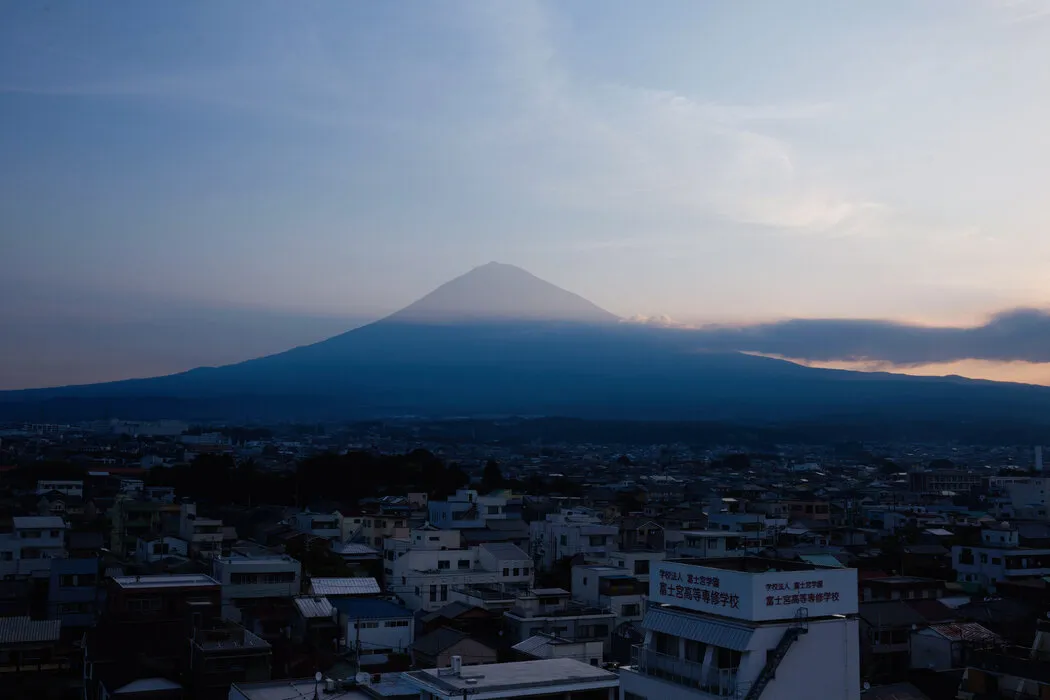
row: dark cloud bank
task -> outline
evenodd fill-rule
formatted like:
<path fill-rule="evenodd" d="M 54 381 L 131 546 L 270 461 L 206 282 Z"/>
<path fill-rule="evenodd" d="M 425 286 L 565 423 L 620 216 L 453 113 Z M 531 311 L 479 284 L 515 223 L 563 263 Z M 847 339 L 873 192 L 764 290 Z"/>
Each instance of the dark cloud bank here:
<path fill-rule="evenodd" d="M 911 366 L 967 360 L 1050 362 L 1050 311 L 1034 309 L 1014 309 L 997 314 L 983 325 L 972 327 L 930 327 L 871 320 L 798 319 L 743 327 L 710 327 L 697 330 L 705 349 L 762 353 L 817 362 L 848 361 L 885 362 L 900 366 Z"/>

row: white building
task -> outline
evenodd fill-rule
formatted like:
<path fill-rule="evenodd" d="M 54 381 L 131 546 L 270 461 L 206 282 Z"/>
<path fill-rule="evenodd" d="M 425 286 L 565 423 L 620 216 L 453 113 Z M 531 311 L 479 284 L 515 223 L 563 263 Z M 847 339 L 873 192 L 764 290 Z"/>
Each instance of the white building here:
<path fill-rule="evenodd" d="M 594 666 L 601 666 L 604 656 L 603 644 L 600 640 L 590 641 L 574 641 L 542 633 L 531 637 L 513 646 L 513 650 L 523 655 L 537 659 L 569 658 Z"/>
<path fill-rule="evenodd" d="M 610 553 L 618 548 L 618 539 L 619 531 L 617 526 L 603 524 L 595 512 L 587 509 L 563 509 L 560 513 L 546 515 L 546 520 L 530 522 L 530 540 L 531 554 L 541 568 L 548 571 L 560 559 L 582 555 L 593 561 L 605 561 Z"/>
<path fill-rule="evenodd" d="M 188 543 L 184 540 L 168 536 L 159 536 L 146 539 L 138 537 L 136 544 L 135 559 L 142 563 L 150 563 L 159 561 L 169 557 L 189 557 Z"/>
<path fill-rule="evenodd" d="M 66 556 L 64 535 L 66 527 L 65 521 L 59 516 L 35 516 L 21 517 L 17 516 L 12 519 L 12 531 L 0 534 L 0 576 L 13 575 L 22 575 L 47 576 L 50 571 L 52 559 Z"/>
<path fill-rule="evenodd" d="M 301 563 L 288 555 L 246 550 L 234 550 L 230 556 L 218 556 L 212 559 L 212 577 L 222 584 L 222 617 L 238 623 L 242 622 L 242 609 L 260 599 L 289 598 L 299 595 L 301 586 Z"/>
<path fill-rule="evenodd" d="M 678 533 L 679 536 L 669 536 L 664 542 L 671 557 L 680 558 L 684 557 L 695 558 L 721 558 L 746 555 L 749 551 L 754 554 L 759 550 L 762 537 L 760 533 L 729 532 L 718 530 L 691 530 Z"/>
<path fill-rule="evenodd" d="M 610 609 L 572 600 L 570 592 L 559 588 L 535 589 L 519 595 L 512 609 L 504 613 L 505 625 L 512 643 L 518 643 L 538 634 L 544 633 L 577 642 L 584 641 L 600 641 L 606 653 L 611 651 L 612 633 L 616 624 L 616 617 Z"/>
<path fill-rule="evenodd" d="M 629 550 L 625 551 L 609 552 L 608 565 L 623 570 L 646 582 L 650 580 L 650 572 L 657 562 L 663 561 L 666 557 L 666 552 L 642 550 Z"/>
<path fill-rule="evenodd" d="M 429 526 L 411 531 L 411 537 L 405 540 L 391 538 L 386 540 L 384 568 L 386 588 L 400 597 L 410 609 L 432 612 L 452 601 L 453 590 L 483 584 L 495 584 L 510 588 L 530 587 L 534 577 L 532 562 L 524 551 L 513 545 L 505 543 L 492 543 L 466 548 L 460 547 L 460 532 L 456 530 L 440 530 Z"/>
<path fill-rule="evenodd" d="M 405 607 L 389 601 L 375 598 L 343 598 L 331 600 L 331 605 L 339 612 L 340 630 L 344 648 L 356 650 L 360 656 L 395 653 L 408 654 L 415 640 L 414 633 L 415 627 L 413 613 Z"/>
<path fill-rule="evenodd" d="M 616 697 L 619 681 L 615 674 L 572 659 L 560 658 L 531 661 L 463 666 L 453 656 L 453 665 L 447 669 L 430 669 L 403 673 L 403 679 L 419 690 L 421 700 L 461 700 L 465 697 L 475 700 L 512 700 L 518 698 L 576 698 L 580 700 L 611 700 Z"/>
<path fill-rule="evenodd" d="M 654 698 L 676 700 L 728 697 L 769 700 L 810 700 L 814 698 L 861 699 L 858 624 L 857 576 L 855 570 L 826 568 L 795 562 L 752 557 L 737 557 L 718 560 L 675 560 L 661 563 L 651 582 L 649 609 L 644 620 L 645 642 L 635 649 L 632 665 L 621 668 L 621 698 Z"/>
<path fill-rule="evenodd" d="M 327 514 L 315 513 L 308 510 L 294 516 L 292 524 L 297 530 L 320 538 L 342 540 L 342 516 L 338 512 Z"/>
<path fill-rule="evenodd" d="M 223 536 L 222 531 L 223 523 L 220 519 L 202 518 L 197 516 L 195 503 L 183 503 L 180 507 L 180 515 L 179 530 L 180 538 L 188 543 L 190 556 L 198 556 L 209 558 L 221 553 Z"/>
<path fill-rule="evenodd" d="M 649 588 L 648 575 L 644 580 L 619 568 L 601 565 L 582 565 L 573 567 L 572 574 L 572 598 L 586 605 L 611 611 L 616 617 L 616 626 L 626 622 L 637 622 L 642 620 Z"/>
<path fill-rule="evenodd" d="M 83 490 L 84 488 L 82 480 L 38 480 L 36 487 L 36 494 L 39 495 L 45 494 L 53 491 L 57 491 L 67 496 L 83 497 Z"/>
<path fill-rule="evenodd" d="M 964 584 L 969 584 L 973 587 L 994 590 L 996 584 L 1001 581 L 1050 576 L 1050 548 L 1030 548 L 1020 546 L 1018 531 L 1005 524 L 999 526 L 986 528 L 981 533 L 981 546 L 972 547 L 956 545 L 952 547 L 952 565 L 957 574 L 957 582 Z"/>

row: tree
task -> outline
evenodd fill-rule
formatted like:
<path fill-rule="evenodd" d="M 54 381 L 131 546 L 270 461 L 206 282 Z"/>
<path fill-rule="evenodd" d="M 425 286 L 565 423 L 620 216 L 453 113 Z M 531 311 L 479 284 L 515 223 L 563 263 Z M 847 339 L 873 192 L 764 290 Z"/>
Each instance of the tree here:
<path fill-rule="evenodd" d="M 490 492 L 504 487 L 505 481 L 501 470 L 498 463 L 493 460 L 488 460 L 484 468 L 481 484 L 482 489 L 486 492 Z"/>

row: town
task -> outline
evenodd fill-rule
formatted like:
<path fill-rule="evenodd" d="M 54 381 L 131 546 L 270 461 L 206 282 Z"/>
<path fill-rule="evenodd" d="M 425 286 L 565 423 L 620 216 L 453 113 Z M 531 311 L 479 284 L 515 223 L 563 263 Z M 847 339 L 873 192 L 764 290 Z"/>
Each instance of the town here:
<path fill-rule="evenodd" d="M 613 435 L 604 443 L 537 438 L 527 418 L 465 422 L 457 428 L 407 420 L 343 425 L 279 426 L 192 425 L 175 420 L 5 425 L 0 431 L 0 697 L 109 699 L 482 698 L 550 697 L 637 700 L 655 698 L 842 699 L 1041 698 L 1050 693 L 1050 474 L 1044 474 L 1042 447 L 915 443 L 770 444 L 767 440 L 646 443 Z"/>

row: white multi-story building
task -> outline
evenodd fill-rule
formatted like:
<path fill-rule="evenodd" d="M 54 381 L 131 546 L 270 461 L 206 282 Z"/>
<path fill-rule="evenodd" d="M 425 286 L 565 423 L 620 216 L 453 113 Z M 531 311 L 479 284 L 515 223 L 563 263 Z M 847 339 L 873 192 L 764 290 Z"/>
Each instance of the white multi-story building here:
<path fill-rule="evenodd" d="M 635 649 L 631 665 L 620 668 L 621 699 L 697 700 L 729 697 L 750 700 L 810 700 L 814 698 L 861 699 L 858 623 L 857 570 L 822 567 L 796 562 L 753 557 L 719 559 L 665 561 L 659 565 L 651 580 L 649 608 L 643 621 L 644 643 Z"/>
<path fill-rule="evenodd" d="M 411 611 L 402 606 L 390 601 L 374 598 L 344 598 L 332 600 L 331 604 L 339 613 L 340 628 L 343 638 L 341 646 L 354 650 L 361 656 L 394 653 L 408 653 L 414 641 L 415 620 Z"/>
<path fill-rule="evenodd" d="M 294 516 L 292 525 L 299 531 L 321 538 L 342 540 L 342 516 L 338 512 L 327 514 L 315 513 L 307 510 Z"/>
<path fill-rule="evenodd" d="M 344 516 L 341 521 L 340 541 L 344 543 L 360 543 L 382 551 L 386 538 L 408 538 L 410 531 L 408 519 L 403 515 L 378 514 L 364 514 Z"/>
<path fill-rule="evenodd" d="M 996 584 L 1003 581 L 1050 576 L 1050 548 L 1032 548 L 1020 546 L 1018 531 L 1005 523 L 999 526 L 986 528 L 981 531 L 981 545 L 972 547 L 956 545 L 952 547 L 952 566 L 957 574 L 957 582 L 978 589 L 994 590 Z"/>
<path fill-rule="evenodd" d="M 612 634 L 616 623 L 616 617 L 610 609 L 572 600 L 571 593 L 559 588 L 535 589 L 518 596 L 515 605 L 504 614 L 504 622 L 512 644 L 516 644 L 538 634 L 548 634 L 575 642 L 588 641 L 600 641 L 605 652 L 611 651 Z"/>
<path fill-rule="evenodd" d="M 680 558 L 684 557 L 697 558 L 721 558 L 735 556 L 744 556 L 748 551 L 755 553 L 760 549 L 761 535 L 757 533 L 731 532 L 716 530 L 693 530 L 665 535 L 665 545 L 670 556 Z"/>
<path fill-rule="evenodd" d="M 558 560 L 583 555 L 594 561 L 606 561 L 609 553 L 618 549 L 618 526 L 603 524 L 598 515 L 594 511 L 587 509 L 563 509 L 560 513 L 546 515 L 546 520 L 530 522 L 530 540 L 531 554 L 541 568 L 549 571 Z"/>
<path fill-rule="evenodd" d="M 623 569 L 605 565 L 584 565 L 572 567 L 572 596 L 574 600 L 596 608 L 609 609 L 616 617 L 616 626 L 626 622 L 637 622 L 642 620 L 649 588 L 648 575 L 644 578 L 628 573 Z"/>
<path fill-rule="evenodd" d="M 456 530 L 441 530 L 429 527 L 411 531 L 411 536 L 406 540 L 390 538 L 386 540 L 384 568 L 386 588 L 399 596 L 411 610 L 434 611 L 452 601 L 454 589 L 484 584 L 492 584 L 508 588 L 530 587 L 534 577 L 532 562 L 524 551 L 513 545 L 505 543 L 494 543 L 465 548 L 460 547 L 460 532 Z"/>
<path fill-rule="evenodd" d="M 458 489 L 456 494 L 443 501 L 429 501 L 428 506 L 429 520 L 432 525 L 444 529 L 452 528 L 459 529 L 484 527 L 489 520 L 521 519 L 522 514 L 520 496 L 516 497 L 509 492 L 499 492 L 481 496 L 475 489 Z"/>
<path fill-rule="evenodd" d="M 12 520 L 12 531 L 0 534 L 0 576 L 9 575 L 21 575 L 48 576 L 53 558 L 66 556 L 64 535 L 66 527 L 65 521 L 59 516 L 35 516 L 21 517 L 15 516 Z"/>
<path fill-rule="evenodd" d="M 212 561 L 212 577 L 222 584 L 222 616 L 239 624 L 242 620 L 242 609 L 256 601 L 263 599 L 288 598 L 299 595 L 301 584 L 301 563 L 288 555 L 235 549 L 230 556 L 217 556 Z"/>
<path fill-rule="evenodd" d="M 666 558 L 665 552 L 644 550 L 610 551 L 608 558 L 608 565 L 626 572 L 647 583 L 649 580 L 650 572 L 656 564 Z"/>
<path fill-rule="evenodd" d="M 200 556 L 206 558 L 216 556 L 221 553 L 223 535 L 222 531 L 223 525 L 223 520 L 197 517 L 196 505 L 191 503 L 183 503 L 180 507 L 179 533 L 181 538 L 187 542 L 190 556 Z"/>

